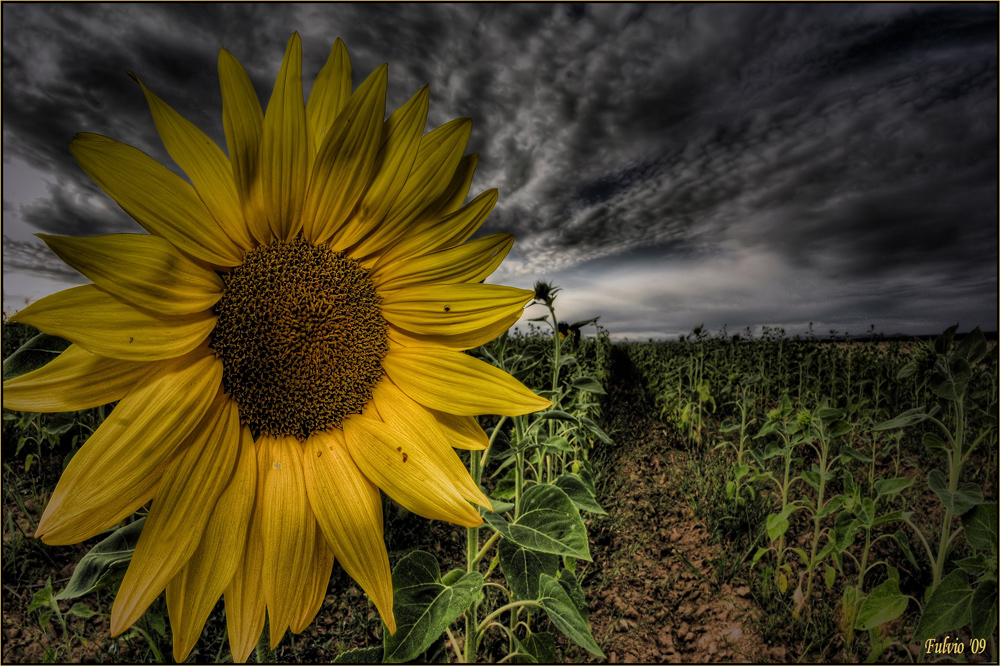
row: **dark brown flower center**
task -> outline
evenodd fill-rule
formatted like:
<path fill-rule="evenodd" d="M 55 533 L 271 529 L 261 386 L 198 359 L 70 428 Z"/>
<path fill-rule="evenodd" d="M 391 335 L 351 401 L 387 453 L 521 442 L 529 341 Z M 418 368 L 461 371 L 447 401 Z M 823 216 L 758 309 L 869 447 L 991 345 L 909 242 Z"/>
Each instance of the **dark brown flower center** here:
<path fill-rule="evenodd" d="M 365 269 L 344 255 L 298 238 L 262 246 L 248 252 L 242 265 L 223 277 L 226 289 L 216 308 L 218 323 L 213 336 L 213 347 L 223 362 L 223 387 L 239 405 L 241 419 L 257 433 L 275 436 L 288 435 L 303 439 L 315 432 L 339 427 L 348 415 L 360 412 L 383 374 L 382 361 L 388 349 L 386 324 L 381 314 L 381 300 Z"/>

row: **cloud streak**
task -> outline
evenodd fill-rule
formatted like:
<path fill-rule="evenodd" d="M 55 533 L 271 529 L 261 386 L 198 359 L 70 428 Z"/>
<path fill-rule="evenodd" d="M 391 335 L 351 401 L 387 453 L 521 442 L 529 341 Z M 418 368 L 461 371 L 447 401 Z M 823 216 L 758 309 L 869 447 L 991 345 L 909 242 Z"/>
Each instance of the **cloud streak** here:
<path fill-rule="evenodd" d="M 979 4 L 748 5 L 682 4 L 442 4 L 227 5 L 4 5 L 4 162 L 27 165 L 9 178 L 27 183 L 40 175 L 53 186 L 41 199 L 21 199 L 5 174 L 5 254 L 28 262 L 31 256 L 8 240 L 27 243 L 33 231 L 85 234 L 127 230 L 131 224 L 75 167 L 65 146 L 76 131 L 96 131 L 130 143 L 170 166 L 139 91 L 123 72 L 131 68 L 165 100 L 224 146 L 215 59 L 222 44 L 240 58 L 266 105 L 286 39 L 297 28 L 303 38 L 306 93 L 338 34 L 348 43 L 357 83 L 384 60 L 390 62 L 389 110 L 398 107 L 426 82 L 432 83 L 428 129 L 459 115 L 475 118 L 469 149 L 482 155 L 472 194 L 497 186 L 502 198 L 482 232 L 513 231 L 519 241 L 494 280 L 527 286 L 543 276 L 564 285 L 563 301 L 605 305 L 602 322 L 616 333 L 686 330 L 705 319 L 738 327 L 783 321 L 793 328 L 821 318 L 842 329 L 849 322 L 877 318 L 888 329 L 920 333 L 944 329 L 953 317 L 995 329 L 997 310 L 997 7 Z M 648 304 L 621 297 L 627 293 L 646 293 Z M 676 285 L 686 285 L 700 300 L 686 299 Z"/>

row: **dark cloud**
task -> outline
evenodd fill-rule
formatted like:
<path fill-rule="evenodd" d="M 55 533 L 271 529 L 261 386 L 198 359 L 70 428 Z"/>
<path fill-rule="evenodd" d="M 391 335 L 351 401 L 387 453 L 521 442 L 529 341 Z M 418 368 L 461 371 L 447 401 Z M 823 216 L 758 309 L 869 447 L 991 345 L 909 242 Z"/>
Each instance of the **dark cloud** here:
<path fill-rule="evenodd" d="M 173 168 L 154 130 L 142 94 L 124 72 L 133 69 L 150 88 L 224 147 L 215 57 L 222 44 L 242 61 L 265 105 L 287 40 L 294 29 L 303 37 L 305 90 L 322 66 L 337 35 L 350 49 L 356 85 L 381 62 L 390 62 L 389 111 L 399 106 L 426 82 L 432 84 L 428 129 L 460 115 L 475 119 L 468 150 L 482 154 L 473 192 L 499 187 L 500 203 L 481 233 L 513 231 L 519 240 L 497 277 L 525 285 L 544 275 L 582 286 L 582 275 L 595 272 L 624 285 L 629 270 L 652 283 L 638 288 L 675 320 L 615 305 L 600 282 L 587 283 L 591 300 L 606 302 L 621 330 L 685 329 L 702 319 L 753 324 L 878 316 L 885 322 L 919 322 L 929 294 L 948 301 L 935 310 L 954 314 L 959 304 L 986 327 L 995 328 L 997 280 L 997 6 L 988 4 L 450 4 L 342 3 L 320 4 L 3 4 L 4 163 L 28 165 L 4 178 L 5 246 L 35 230 L 80 234 L 138 229 L 80 173 L 65 147 L 76 131 L 99 132 L 133 145 Z M 673 308 L 684 297 L 668 281 L 686 281 L 668 266 L 682 266 L 721 292 L 689 287 L 701 301 Z M 38 180 L 57 184 L 35 201 L 17 194 Z M 711 278 L 707 267 L 735 271 L 733 290 Z M 812 290 L 789 299 L 780 290 L 786 281 Z M 756 285 L 764 292 L 752 295 L 738 285 Z M 979 298 L 963 288 L 976 283 Z"/>

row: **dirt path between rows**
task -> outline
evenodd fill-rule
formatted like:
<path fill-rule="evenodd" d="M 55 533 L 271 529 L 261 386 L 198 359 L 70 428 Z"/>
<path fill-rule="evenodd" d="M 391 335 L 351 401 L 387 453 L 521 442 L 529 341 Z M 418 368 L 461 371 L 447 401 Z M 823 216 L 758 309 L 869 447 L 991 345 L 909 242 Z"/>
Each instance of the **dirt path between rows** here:
<path fill-rule="evenodd" d="M 785 647 L 765 647 L 753 633 L 753 619 L 758 610 L 750 596 L 750 589 L 739 580 L 719 585 L 713 567 L 722 546 L 713 543 L 707 527 L 696 516 L 681 488 L 691 483 L 682 476 L 690 473 L 687 455 L 667 427 L 650 416 L 651 408 L 624 353 L 615 357 L 604 421 L 615 444 L 595 451 L 595 467 L 602 473 L 598 485 L 598 498 L 608 515 L 594 517 L 590 526 L 594 562 L 586 574 L 592 631 L 611 663 L 681 663 L 786 661 Z"/>

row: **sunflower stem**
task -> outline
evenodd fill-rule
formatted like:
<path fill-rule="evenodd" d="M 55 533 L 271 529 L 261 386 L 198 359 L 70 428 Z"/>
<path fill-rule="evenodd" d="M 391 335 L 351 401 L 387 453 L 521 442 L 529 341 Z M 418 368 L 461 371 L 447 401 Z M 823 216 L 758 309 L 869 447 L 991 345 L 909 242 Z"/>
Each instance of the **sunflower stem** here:
<path fill-rule="evenodd" d="M 270 640 L 269 619 L 265 617 L 265 624 L 262 631 L 260 639 L 256 647 L 255 653 L 256 659 L 258 664 L 272 664 L 277 663 L 276 658 L 275 651 L 270 648 Z"/>
<path fill-rule="evenodd" d="M 477 622 L 478 616 L 478 595 L 466 612 L 466 631 L 464 647 L 464 663 L 474 663 L 475 659 L 478 640 Z M 467 571 L 471 573 L 477 570 L 482 556 L 479 551 L 479 527 L 467 527 Z M 482 471 L 480 456 L 474 451 L 470 451 L 469 459 L 470 475 L 475 485 L 480 486 Z M 499 428 L 494 430 L 494 436 Z"/>

